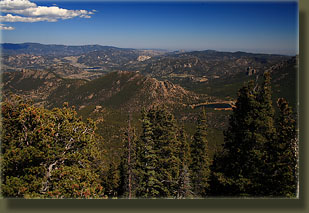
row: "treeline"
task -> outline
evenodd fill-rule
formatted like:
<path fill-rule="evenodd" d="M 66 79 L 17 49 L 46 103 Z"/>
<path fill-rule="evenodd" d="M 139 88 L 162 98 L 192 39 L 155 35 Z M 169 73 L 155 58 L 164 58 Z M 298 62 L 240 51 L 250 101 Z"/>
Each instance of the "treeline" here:
<path fill-rule="evenodd" d="M 177 123 L 173 115 L 164 107 L 154 107 L 141 113 L 142 129 L 141 134 L 137 136 L 135 127 L 131 126 L 129 118 L 124 149 L 119 163 L 112 162 L 107 160 L 107 154 L 103 147 L 104 139 L 95 133 L 96 127 L 94 122 L 90 120 L 84 122 L 77 115 L 74 109 L 67 106 L 50 110 L 34 106 L 17 97 L 11 97 L 2 104 L 2 148 L 1 152 L 2 180 L 2 193 L 4 197 L 49 198 L 178 198 L 202 198 L 222 196 L 227 197 L 297 197 L 298 169 L 298 143 L 295 116 L 285 100 L 279 98 L 277 105 L 279 114 L 275 116 L 275 109 L 272 104 L 269 73 L 265 73 L 263 85 L 258 85 L 251 81 L 239 90 L 237 102 L 229 121 L 229 127 L 226 131 L 222 150 L 218 151 L 213 158 L 210 157 L 207 136 L 207 112 L 201 110 L 194 136 L 189 140 L 182 124 Z"/>

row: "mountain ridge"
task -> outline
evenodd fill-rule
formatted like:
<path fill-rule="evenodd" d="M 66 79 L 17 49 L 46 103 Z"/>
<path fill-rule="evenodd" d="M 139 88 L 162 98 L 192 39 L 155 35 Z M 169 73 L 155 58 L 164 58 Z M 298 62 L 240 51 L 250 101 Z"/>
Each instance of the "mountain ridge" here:
<path fill-rule="evenodd" d="M 77 51 L 78 49 L 86 51 L 93 51 L 103 49 L 113 48 L 113 49 L 136 50 L 143 51 L 143 50 L 147 51 L 150 50 L 175 54 L 180 54 L 190 52 L 197 52 L 214 53 L 214 54 L 219 52 L 223 53 L 244 54 L 266 55 L 289 56 L 291 55 L 278 54 L 276 53 L 259 53 L 257 52 L 255 53 L 247 51 L 222 51 L 213 49 L 197 50 L 191 49 L 193 50 L 185 50 L 187 51 L 181 50 L 168 50 L 160 48 L 127 48 L 108 45 L 92 44 L 77 45 L 55 44 L 45 44 L 34 42 L 12 43 L 7 42 L 5 43 L 0 43 L 0 46 L 3 51 L 4 49 L 4 54 L 8 50 L 19 50 L 24 49 L 28 51 L 28 53 L 30 53 L 34 50 L 30 50 L 33 48 L 42 48 L 46 49 L 51 48 L 56 48 L 71 49 Z M 12 55 L 12 53 L 16 54 L 20 54 L 22 53 L 11 52 Z M 22 52 L 25 53 L 27 52 Z"/>
<path fill-rule="evenodd" d="M 160 104 L 186 106 L 192 102 L 200 100 L 198 95 L 168 81 L 159 81 L 153 78 L 144 76 L 139 73 L 124 71 L 113 72 L 101 77 L 90 81 L 74 79 L 65 79 L 53 72 L 47 71 L 25 70 L 18 72 L 3 73 L 3 86 L 5 94 L 9 90 L 31 98 L 50 107 L 61 106 L 64 101 L 79 108 L 87 103 L 87 105 L 102 105 L 103 107 L 122 108 L 132 107 L 134 111 L 139 111 L 141 106 L 151 106 L 156 104 Z"/>

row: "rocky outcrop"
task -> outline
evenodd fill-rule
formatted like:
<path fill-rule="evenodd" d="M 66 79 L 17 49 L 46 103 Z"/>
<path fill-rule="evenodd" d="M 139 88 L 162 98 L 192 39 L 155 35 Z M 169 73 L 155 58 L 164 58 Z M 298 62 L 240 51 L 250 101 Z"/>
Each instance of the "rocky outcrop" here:
<path fill-rule="evenodd" d="M 139 61 L 139 62 L 147 60 L 151 58 L 150 56 L 140 55 L 142 56 L 138 56 L 137 61 Z"/>

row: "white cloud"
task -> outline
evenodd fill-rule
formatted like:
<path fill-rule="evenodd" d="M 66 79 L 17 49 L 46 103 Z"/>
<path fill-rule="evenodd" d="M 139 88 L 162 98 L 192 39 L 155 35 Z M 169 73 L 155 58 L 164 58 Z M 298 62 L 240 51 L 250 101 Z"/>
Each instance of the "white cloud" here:
<path fill-rule="evenodd" d="M 11 13 L 28 16 L 33 17 L 53 17 L 59 19 L 67 19 L 76 17 L 89 14 L 91 12 L 89 12 L 85 10 L 70 10 L 61 8 L 54 6 L 49 7 L 43 6 L 39 6 L 34 8 L 29 8 L 21 10 L 10 10 L 9 12 Z"/>
<path fill-rule="evenodd" d="M 37 4 L 33 3 L 28 0 L 0 0 L 0 6 L 2 13 L 8 13 L 4 16 L 0 16 L 0 21 L 5 22 L 32 22 L 45 21 L 54 22 L 61 19 L 69 19 L 77 17 L 84 18 L 91 18 L 95 11 L 79 10 L 72 10 L 61 8 L 57 6 L 38 6 Z"/>
<path fill-rule="evenodd" d="M 52 22 L 56 22 L 57 20 L 56 18 L 42 17 L 25 17 L 9 14 L 5 15 L 7 16 L 0 16 L 0 22 L 36 22 L 45 21 Z"/>
<path fill-rule="evenodd" d="M 82 15 L 79 17 L 86 18 L 91 18 L 91 16 L 87 15 Z"/>
<path fill-rule="evenodd" d="M 0 3 L 0 7 L 3 13 L 4 12 L 14 9 L 15 10 L 20 10 L 29 8 L 33 7 L 37 7 L 37 5 L 36 4 L 31 2 L 28 0 L 1 0 Z"/>
<path fill-rule="evenodd" d="M 16 28 L 9 26 L 5 26 L 4 24 L 0 24 L 0 30 L 13 30 Z"/>

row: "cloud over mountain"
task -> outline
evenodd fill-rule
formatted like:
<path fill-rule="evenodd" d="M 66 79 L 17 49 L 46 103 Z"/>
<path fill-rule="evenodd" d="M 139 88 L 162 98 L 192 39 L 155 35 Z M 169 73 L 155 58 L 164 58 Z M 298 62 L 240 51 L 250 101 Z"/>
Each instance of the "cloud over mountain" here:
<path fill-rule="evenodd" d="M 6 14 L 0 16 L 0 22 L 37 22 L 42 21 L 55 22 L 59 20 L 69 19 L 77 17 L 84 18 L 91 18 L 95 11 L 79 10 L 72 10 L 61 8 L 55 5 L 51 6 L 39 6 L 35 3 L 31 2 L 28 0 L 1 0 L 0 3 L 1 12 Z"/>

